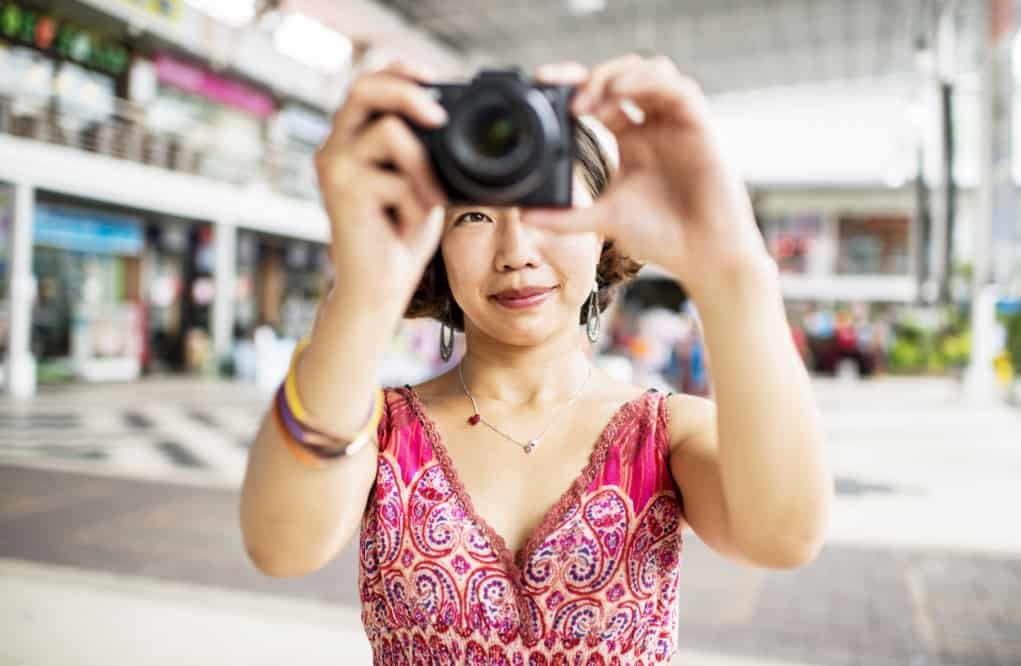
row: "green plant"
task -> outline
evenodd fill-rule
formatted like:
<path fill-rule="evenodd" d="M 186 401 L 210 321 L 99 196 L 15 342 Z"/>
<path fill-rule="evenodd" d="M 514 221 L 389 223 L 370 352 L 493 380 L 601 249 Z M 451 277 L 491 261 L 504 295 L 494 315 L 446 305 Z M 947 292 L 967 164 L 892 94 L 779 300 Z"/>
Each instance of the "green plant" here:
<path fill-rule="evenodd" d="M 888 363 L 891 372 L 912 372 L 920 370 L 923 366 L 925 358 L 922 346 L 915 340 L 908 338 L 898 338 L 891 347 L 889 352 Z"/>
<path fill-rule="evenodd" d="M 971 338 L 970 331 L 966 330 L 959 333 L 946 336 L 942 341 L 940 348 L 941 355 L 946 365 L 957 367 L 964 367 L 968 362 L 970 356 Z"/>
<path fill-rule="evenodd" d="M 1016 312 L 1004 316 L 1006 328 L 1006 348 L 1013 367 L 1016 373 L 1021 369 L 1021 312 Z"/>

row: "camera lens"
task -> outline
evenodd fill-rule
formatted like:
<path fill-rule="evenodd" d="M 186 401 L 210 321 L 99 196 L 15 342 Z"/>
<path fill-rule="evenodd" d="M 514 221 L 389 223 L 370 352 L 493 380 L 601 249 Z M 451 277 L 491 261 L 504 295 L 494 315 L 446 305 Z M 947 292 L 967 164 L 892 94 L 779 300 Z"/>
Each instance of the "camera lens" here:
<path fill-rule="evenodd" d="M 494 203 L 515 201 L 536 190 L 548 176 L 548 166 L 555 158 L 553 150 L 563 144 L 557 113 L 544 93 L 515 74 L 484 72 L 468 85 L 454 92 L 450 110 L 450 119 L 440 139 L 441 143 L 435 153 L 440 172 L 465 200 Z"/>
<path fill-rule="evenodd" d="M 520 122 L 510 108 L 506 107 L 487 107 L 479 110 L 472 125 L 471 135 L 474 146 L 481 155 L 492 158 L 500 158 L 511 154 L 523 141 L 527 141 L 527 128 L 523 128 Z"/>
<path fill-rule="evenodd" d="M 534 113 L 520 97 L 499 89 L 490 88 L 468 98 L 454 112 L 448 136 L 452 156 L 459 172 L 474 182 L 484 186 L 505 188 L 518 181 L 536 160 L 544 144 L 542 137 L 536 133 L 540 128 Z"/>

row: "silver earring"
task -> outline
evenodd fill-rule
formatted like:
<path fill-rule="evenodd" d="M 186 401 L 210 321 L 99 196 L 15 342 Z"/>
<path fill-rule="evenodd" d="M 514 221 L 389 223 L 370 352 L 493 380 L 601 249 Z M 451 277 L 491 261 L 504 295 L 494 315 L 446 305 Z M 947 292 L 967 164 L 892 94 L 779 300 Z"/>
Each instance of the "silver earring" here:
<path fill-rule="evenodd" d="M 443 322 L 441 323 L 440 340 L 440 356 L 444 362 L 449 361 L 452 355 L 454 346 L 454 330 L 451 324 L 451 312 L 450 301 L 448 300 L 445 307 L 445 314 Z M 449 336 L 446 334 L 449 330 Z"/>
<path fill-rule="evenodd" d="M 587 303 L 586 324 L 586 330 L 587 336 L 591 343 L 595 344 L 598 340 L 600 333 L 600 312 L 598 306 L 598 281 L 596 281 Z"/>

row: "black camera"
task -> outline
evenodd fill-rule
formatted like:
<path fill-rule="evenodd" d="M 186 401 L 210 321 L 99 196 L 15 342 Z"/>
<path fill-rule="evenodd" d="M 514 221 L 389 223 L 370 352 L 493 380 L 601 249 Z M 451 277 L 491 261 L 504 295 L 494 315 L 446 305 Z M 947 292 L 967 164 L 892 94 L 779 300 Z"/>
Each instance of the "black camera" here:
<path fill-rule="evenodd" d="M 481 70 L 468 84 L 445 83 L 423 84 L 447 111 L 449 120 L 444 126 L 434 129 L 415 128 L 415 132 L 424 143 L 438 178 L 452 202 L 513 206 L 570 207 L 572 202 L 574 120 L 569 111 L 569 102 L 575 87 L 542 84 L 528 80 L 518 69 Z"/>

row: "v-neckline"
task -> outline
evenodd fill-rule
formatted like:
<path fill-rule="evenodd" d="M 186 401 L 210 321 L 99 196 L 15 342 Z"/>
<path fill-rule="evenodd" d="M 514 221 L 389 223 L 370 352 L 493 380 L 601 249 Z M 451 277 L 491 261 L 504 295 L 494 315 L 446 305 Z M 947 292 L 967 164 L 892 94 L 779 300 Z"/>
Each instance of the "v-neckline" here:
<path fill-rule="evenodd" d="M 482 531 L 515 582 L 522 583 L 522 571 L 534 549 L 544 541 L 559 524 L 566 510 L 578 501 L 604 464 L 607 453 L 619 429 L 655 389 L 648 389 L 638 396 L 622 404 L 612 415 L 597 438 L 587 463 L 555 503 L 547 509 L 539 523 L 532 531 L 521 548 L 515 553 L 508 548 L 505 540 L 477 510 L 452 461 L 436 425 L 426 412 L 418 394 L 410 385 L 404 384 L 403 389 L 411 407 L 424 429 L 434 455 L 454 493 L 467 515 Z"/>

